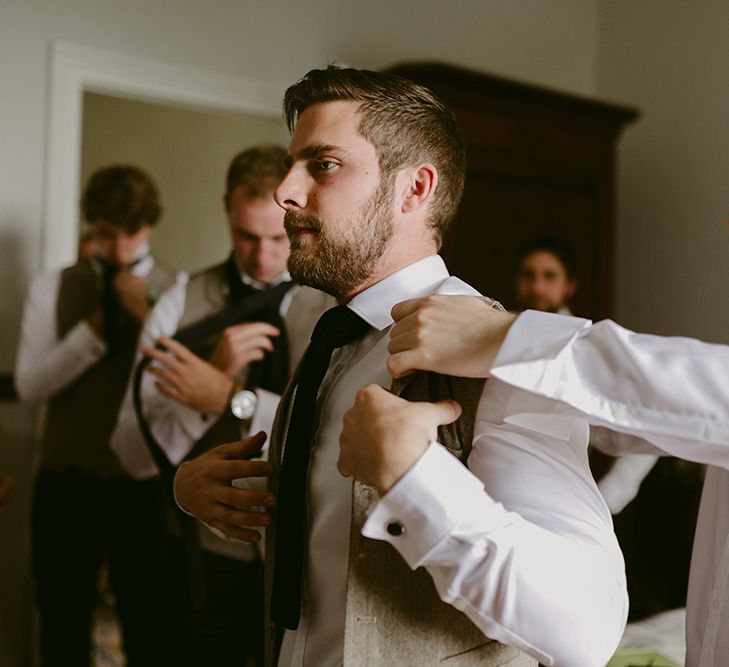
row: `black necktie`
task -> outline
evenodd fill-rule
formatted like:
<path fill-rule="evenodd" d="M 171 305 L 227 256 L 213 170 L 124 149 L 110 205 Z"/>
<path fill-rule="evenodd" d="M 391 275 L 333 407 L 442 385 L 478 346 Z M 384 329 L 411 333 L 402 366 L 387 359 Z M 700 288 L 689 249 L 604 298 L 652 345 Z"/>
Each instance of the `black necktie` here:
<path fill-rule="evenodd" d="M 114 354 L 119 349 L 120 329 L 125 318 L 114 284 L 115 277 L 122 269 L 117 265 L 106 260 L 100 255 L 96 255 L 96 259 L 99 263 L 102 269 L 101 305 L 103 317 L 103 329 L 102 334 L 107 344 L 108 354 Z M 125 267 L 128 272 L 149 256 L 144 254 Z"/>
<path fill-rule="evenodd" d="M 116 291 L 114 287 L 114 279 L 119 271 L 118 267 L 108 263 L 103 262 L 103 270 L 101 304 L 103 316 L 103 336 L 107 344 L 108 353 L 113 354 L 117 351 L 119 344 L 120 330 L 120 306 Z"/>
<path fill-rule="evenodd" d="M 274 578 L 272 595 L 271 618 L 278 624 L 290 629 L 297 629 L 300 617 L 301 594 L 306 538 L 306 498 L 309 458 L 311 450 L 318 390 L 327 371 L 333 350 L 352 342 L 365 334 L 371 327 L 347 306 L 336 306 L 322 315 L 313 331 L 310 343 L 302 359 L 296 386 L 296 392 L 287 434 L 279 481 Z"/>

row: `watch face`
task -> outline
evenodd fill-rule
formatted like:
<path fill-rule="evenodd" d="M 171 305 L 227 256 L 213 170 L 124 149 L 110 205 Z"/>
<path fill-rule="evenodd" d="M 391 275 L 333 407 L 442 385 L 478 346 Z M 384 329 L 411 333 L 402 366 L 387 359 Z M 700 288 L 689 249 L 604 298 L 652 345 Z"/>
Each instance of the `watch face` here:
<path fill-rule="evenodd" d="M 241 420 L 250 419 L 253 415 L 257 406 L 258 398 L 254 392 L 247 390 L 243 390 L 238 392 L 231 398 L 230 407 L 234 416 Z"/>

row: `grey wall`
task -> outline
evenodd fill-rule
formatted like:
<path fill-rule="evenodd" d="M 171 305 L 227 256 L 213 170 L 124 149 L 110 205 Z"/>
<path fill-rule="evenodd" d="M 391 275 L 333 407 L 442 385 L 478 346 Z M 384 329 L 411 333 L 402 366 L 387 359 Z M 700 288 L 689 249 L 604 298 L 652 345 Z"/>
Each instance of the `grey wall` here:
<path fill-rule="evenodd" d="M 596 92 L 641 108 L 642 119 L 628 129 L 620 146 L 617 257 L 617 320 L 631 327 L 662 334 L 689 335 L 719 342 L 729 342 L 729 158 L 729 42 L 726 38 L 729 21 L 729 4 L 720 0 L 699 0 L 689 3 L 678 0 L 607 0 L 599 6 Z"/>

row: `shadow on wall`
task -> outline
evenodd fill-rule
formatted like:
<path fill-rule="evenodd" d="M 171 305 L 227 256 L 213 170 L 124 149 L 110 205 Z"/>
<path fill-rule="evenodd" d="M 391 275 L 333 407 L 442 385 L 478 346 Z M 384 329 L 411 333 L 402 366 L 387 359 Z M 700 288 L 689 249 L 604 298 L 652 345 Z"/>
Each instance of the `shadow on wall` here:
<path fill-rule="evenodd" d="M 0 470 L 13 478 L 16 488 L 6 507 L 0 511 L 0 617 L 0 665 L 11 667 L 24 667 L 32 664 L 33 601 L 30 571 L 29 521 L 31 492 L 36 460 L 34 442 L 36 411 L 34 406 L 14 402 L 0 403 Z M 21 264 L 21 239 L 10 231 L 0 231 L 0 280 L 3 290 L 0 308 L 0 372 L 9 372 L 13 369 L 23 302 L 28 278 L 25 268 Z"/>

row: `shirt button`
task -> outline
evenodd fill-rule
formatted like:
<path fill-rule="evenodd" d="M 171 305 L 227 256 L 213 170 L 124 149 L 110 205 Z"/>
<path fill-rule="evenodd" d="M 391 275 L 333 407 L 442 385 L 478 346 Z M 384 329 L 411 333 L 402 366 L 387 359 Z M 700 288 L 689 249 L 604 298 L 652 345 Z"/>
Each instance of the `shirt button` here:
<path fill-rule="evenodd" d="M 712 601 L 712 605 L 715 610 L 717 610 L 720 608 L 721 604 L 720 600 L 716 598 L 715 597 Z"/>
<path fill-rule="evenodd" d="M 399 522 L 394 521 L 387 524 L 386 529 L 389 535 L 396 537 L 405 534 L 405 527 Z"/>

